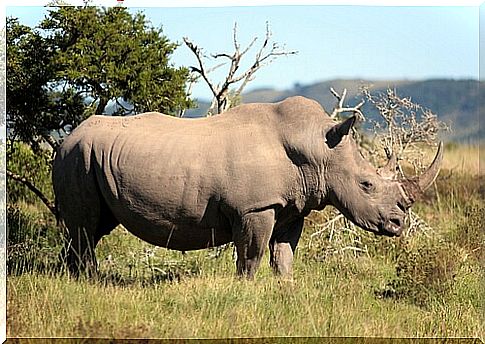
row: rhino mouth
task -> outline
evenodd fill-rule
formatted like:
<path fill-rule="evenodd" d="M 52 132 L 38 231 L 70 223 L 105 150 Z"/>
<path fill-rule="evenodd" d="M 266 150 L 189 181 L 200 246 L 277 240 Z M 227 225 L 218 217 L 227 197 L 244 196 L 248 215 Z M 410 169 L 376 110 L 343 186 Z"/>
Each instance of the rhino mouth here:
<path fill-rule="evenodd" d="M 402 220 L 398 218 L 392 218 L 387 221 L 379 226 L 379 231 L 375 234 L 380 235 L 382 235 L 391 237 L 400 236 L 402 232 Z"/>
<path fill-rule="evenodd" d="M 389 217 L 381 217 L 379 222 L 377 223 L 361 221 L 356 221 L 356 219 L 351 216 L 347 217 L 355 224 L 365 230 L 373 233 L 378 236 L 398 237 L 402 234 L 404 221 L 402 216 L 396 214 Z M 345 216 L 349 213 L 341 211 Z"/>

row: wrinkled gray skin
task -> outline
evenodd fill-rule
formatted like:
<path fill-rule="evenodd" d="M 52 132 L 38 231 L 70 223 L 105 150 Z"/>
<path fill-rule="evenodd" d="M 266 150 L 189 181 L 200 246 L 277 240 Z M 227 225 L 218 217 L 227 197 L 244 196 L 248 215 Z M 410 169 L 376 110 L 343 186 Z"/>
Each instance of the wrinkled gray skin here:
<path fill-rule="evenodd" d="M 242 105 L 217 116 L 198 119 L 180 119 L 156 113 L 150 113 L 129 117 L 92 116 L 81 124 L 62 144 L 54 160 L 53 181 L 59 220 L 67 226 L 69 241 L 64 253 L 72 272 L 77 273 L 81 269 L 96 269 L 94 249 L 101 238 L 121 223 L 131 233 L 152 244 L 176 250 L 196 250 L 234 242 L 237 250 L 237 274 L 253 277 L 265 250 L 269 245 L 272 266 L 277 273 L 291 277 L 293 255 L 302 231 L 304 218 L 313 210 L 333 205 L 358 226 L 377 234 L 400 235 L 406 210 L 415 198 L 409 190 L 420 190 L 417 181 L 395 181 L 382 176 L 360 154 L 349 132 L 354 122 L 354 117 L 339 124 L 330 119 L 317 102 L 300 97 L 294 97 L 276 104 L 254 104 Z"/>

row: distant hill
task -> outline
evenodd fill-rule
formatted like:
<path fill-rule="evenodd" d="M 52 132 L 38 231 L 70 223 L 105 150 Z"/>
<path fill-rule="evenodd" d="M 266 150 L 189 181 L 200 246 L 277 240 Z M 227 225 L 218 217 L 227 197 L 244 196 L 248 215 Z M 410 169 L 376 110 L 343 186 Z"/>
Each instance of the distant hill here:
<path fill-rule="evenodd" d="M 358 103 L 359 87 L 363 85 L 371 85 L 372 93 L 383 92 L 389 87 L 395 88 L 399 96 L 410 97 L 415 102 L 433 111 L 442 120 L 451 126 L 452 132 L 447 135 L 446 139 L 454 141 L 467 142 L 477 141 L 484 138 L 484 129 L 479 127 L 478 121 L 480 110 L 485 110 L 485 93 L 479 94 L 479 87 L 481 83 L 476 80 L 433 79 L 421 81 L 401 80 L 378 81 L 360 80 L 330 80 L 307 85 L 298 85 L 288 90 L 277 90 L 269 88 L 254 90 L 243 94 L 242 103 L 261 102 L 277 102 L 291 96 L 300 95 L 316 100 L 329 112 L 334 108 L 335 100 L 329 90 L 331 86 L 340 93 L 343 88 L 347 88 L 347 103 L 352 105 Z M 198 109 L 192 109 L 187 112 L 187 117 L 195 117 L 203 115 L 209 106 L 208 102 L 200 101 Z M 363 109 L 365 114 L 369 117 L 375 117 L 375 112 L 367 103 Z"/>

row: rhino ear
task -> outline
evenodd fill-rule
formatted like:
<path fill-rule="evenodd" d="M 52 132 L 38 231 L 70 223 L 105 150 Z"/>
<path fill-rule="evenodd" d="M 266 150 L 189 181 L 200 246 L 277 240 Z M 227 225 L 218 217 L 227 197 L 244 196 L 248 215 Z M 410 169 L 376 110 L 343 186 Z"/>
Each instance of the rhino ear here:
<path fill-rule="evenodd" d="M 349 134 L 356 120 L 356 116 L 354 115 L 347 119 L 342 122 L 335 125 L 326 133 L 326 141 L 329 147 L 333 148 L 340 143 L 343 137 Z"/>

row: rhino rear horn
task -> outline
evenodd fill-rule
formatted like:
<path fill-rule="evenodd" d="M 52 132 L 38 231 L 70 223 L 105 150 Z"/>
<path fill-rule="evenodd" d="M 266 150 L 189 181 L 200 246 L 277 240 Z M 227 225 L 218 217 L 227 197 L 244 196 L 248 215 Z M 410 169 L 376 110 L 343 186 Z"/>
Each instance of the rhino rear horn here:
<path fill-rule="evenodd" d="M 378 169 L 378 174 L 382 177 L 386 178 L 391 179 L 395 178 L 397 174 L 397 157 L 395 153 L 393 152 L 386 165 Z"/>
<path fill-rule="evenodd" d="M 431 186 L 435 180 L 439 173 L 443 156 L 443 143 L 440 141 L 437 153 L 433 161 L 428 169 L 424 173 L 419 176 L 418 180 L 418 184 L 421 190 L 425 190 Z"/>
<path fill-rule="evenodd" d="M 354 115 L 340 123 L 335 125 L 327 132 L 326 137 L 327 143 L 331 149 L 340 143 L 343 137 L 349 134 L 356 120 L 356 116 Z"/>

